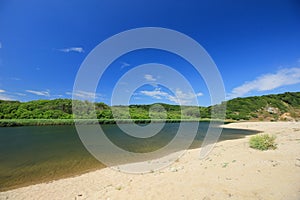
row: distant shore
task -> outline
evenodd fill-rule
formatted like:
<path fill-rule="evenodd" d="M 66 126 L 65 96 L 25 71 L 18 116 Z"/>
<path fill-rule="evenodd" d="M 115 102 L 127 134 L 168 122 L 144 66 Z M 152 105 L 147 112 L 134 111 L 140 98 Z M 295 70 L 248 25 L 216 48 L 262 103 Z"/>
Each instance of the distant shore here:
<path fill-rule="evenodd" d="M 51 182 L 34 185 L 0 193 L 0 199 L 103 199 L 219 199 L 285 199 L 296 200 L 300 199 L 300 122 L 246 122 L 242 123 L 232 123 L 224 126 L 227 128 L 248 129 L 257 130 L 266 133 L 276 135 L 276 142 L 278 146 L 277 150 L 260 151 L 250 148 L 248 144 L 250 135 L 242 139 L 224 141 L 217 143 L 215 147 L 205 159 L 199 160 L 199 149 L 188 150 L 185 155 L 172 165 L 162 170 L 147 174 L 139 175 L 126 174 L 115 171 L 109 168 L 99 170 L 71 178 L 63 179 Z"/>
<path fill-rule="evenodd" d="M 160 123 L 164 122 L 168 123 L 189 122 L 200 122 L 219 121 L 223 121 L 221 120 L 216 120 L 208 119 L 203 119 L 152 119 L 154 120 L 148 119 L 97 119 L 99 120 L 91 119 L 76 119 L 77 124 L 106 124 L 127 123 L 132 123 L 132 122 L 140 124 L 145 124 L 153 122 L 154 123 Z M 27 126 L 40 126 L 59 125 L 75 125 L 75 120 L 73 119 L 0 119 L 0 127 L 6 127 Z M 225 120 L 224 123 L 227 123 L 234 122 L 233 120 Z"/>

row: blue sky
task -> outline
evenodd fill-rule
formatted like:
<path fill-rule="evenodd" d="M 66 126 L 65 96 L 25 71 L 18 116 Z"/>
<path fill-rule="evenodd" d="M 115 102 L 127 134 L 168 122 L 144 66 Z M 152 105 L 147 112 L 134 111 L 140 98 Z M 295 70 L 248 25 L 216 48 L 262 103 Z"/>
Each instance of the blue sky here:
<path fill-rule="evenodd" d="M 0 99 L 27 101 L 37 99 L 71 98 L 74 80 L 81 64 L 93 48 L 106 39 L 118 33 L 129 29 L 143 27 L 162 27 L 179 31 L 191 37 L 203 46 L 215 62 L 223 78 L 227 99 L 232 98 L 300 90 L 300 4 L 298 0 L 266 1 L 247 0 L 243 1 L 199 1 L 155 1 L 87 1 L 29 0 L 25 1 L 11 0 L 1 0 L 0 5 Z M 129 53 L 120 57 L 113 62 L 100 81 L 95 100 L 111 104 L 111 95 L 113 87 L 121 76 L 138 65 L 155 62 L 171 66 L 177 70 L 189 80 L 196 94 L 193 94 L 180 88 L 174 88 L 175 93 L 160 85 L 143 85 L 133 93 L 129 103 L 145 103 L 162 102 L 175 104 L 179 101 L 173 98 L 176 94 L 184 104 L 192 104 L 191 99 L 196 97 L 200 105 L 210 105 L 210 97 L 206 86 L 201 78 L 186 61 L 169 52 L 163 52 L 158 50 L 148 49 Z M 147 80 L 156 81 L 164 75 L 147 73 L 138 75 Z M 74 95 L 79 98 L 90 97 L 90 91 L 77 91 Z"/>

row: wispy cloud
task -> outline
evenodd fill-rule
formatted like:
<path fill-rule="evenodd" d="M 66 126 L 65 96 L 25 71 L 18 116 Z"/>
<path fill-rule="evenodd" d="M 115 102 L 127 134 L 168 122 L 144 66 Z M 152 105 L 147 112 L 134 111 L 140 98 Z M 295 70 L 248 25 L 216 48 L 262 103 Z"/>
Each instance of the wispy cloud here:
<path fill-rule="evenodd" d="M 0 50 L 2 47 L 2 43 L 0 41 Z"/>
<path fill-rule="evenodd" d="M 9 79 L 9 80 L 18 81 L 22 80 L 21 79 L 16 77 L 12 77 L 10 78 Z"/>
<path fill-rule="evenodd" d="M 252 91 L 269 91 L 280 87 L 283 86 L 291 85 L 300 83 L 300 68 L 284 68 L 286 69 L 281 69 L 276 72 L 276 73 L 272 74 L 268 74 L 262 75 L 258 77 L 254 80 L 252 81 L 246 82 L 242 85 L 235 88 L 234 88 L 228 96 L 228 98 L 232 98 L 244 96 L 245 95 Z"/>
<path fill-rule="evenodd" d="M 29 90 L 25 90 L 26 92 L 40 96 L 45 96 L 49 97 L 50 95 L 49 91 L 41 91 Z"/>
<path fill-rule="evenodd" d="M 76 97 L 74 98 L 85 99 L 89 100 L 91 99 L 95 99 L 101 97 L 102 95 L 98 93 L 83 91 L 78 91 L 74 92 L 66 92 L 67 95 L 70 95 Z"/>
<path fill-rule="evenodd" d="M 7 95 L 5 90 L 1 89 L 0 90 L 0 100 L 14 100 L 8 95 Z"/>
<path fill-rule="evenodd" d="M 4 94 L 1 94 L 0 92 L 0 100 L 14 100 L 8 96 Z"/>
<path fill-rule="evenodd" d="M 81 47 L 70 47 L 68 48 L 58 49 L 59 51 L 67 53 L 70 52 L 74 52 L 83 53 L 84 51 L 85 50 Z"/>
<path fill-rule="evenodd" d="M 161 90 L 161 88 L 155 88 L 154 90 L 150 91 L 145 90 L 141 91 L 140 90 L 140 94 L 148 96 L 152 98 L 162 100 L 160 99 L 165 99 L 178 104 L 187 105 L 193 103 L 196 97 L 203 96 L 203 94 L 201 93 L 197 93 L 195 94 L 191 92 L 186 92 L 186 93 L 179 89 L 176 89 L 175 94 L 176 95 L 172 95 L 168 93 Z"/>
<path fill-rule="evenodd" d="M 144 77 L 147 81 L 156 81 L 157 79 L 153 77 L 153 76 L 149 74 L 145 74 Z"/>
<path fill-rule="evenodd" d="M 20 96 L 26 96 L 26 94 L 17 92 L 16 92 L 13 94 Z"/>
<path fill-rule="evenodd" d="M 121 69 L 125 68 L 130 66 L 130 64 L 126 62 L 120 62 L 121 66 Z"/>
<path fill-rule="evenodd" d="M 156 89 L 152 91 L 148 91 L 144 90 L 140 92 L 141 94 L 151 97 L 155 99 L 159 99 L 166 98 L 168 99 L 171 95 L 168 94 L 168 93 L 161 91 L 161 89 L 160 88 L 156 88 Z"/>

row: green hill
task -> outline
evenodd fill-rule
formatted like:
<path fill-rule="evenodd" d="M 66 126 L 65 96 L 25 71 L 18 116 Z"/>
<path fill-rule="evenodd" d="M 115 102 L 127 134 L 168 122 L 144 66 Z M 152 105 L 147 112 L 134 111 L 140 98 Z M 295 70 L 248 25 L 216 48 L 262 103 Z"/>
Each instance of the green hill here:
<path fill-rule="evenodd" d="M 73 119 L 73 115 L 78 118 L 88 119 L 96 115 L 98 119 L 102 120 L 123 119 L 164 119 L 209 119 L 211 110 L 213 108 L 218 108 L 226 104 L 226 119 L 233 120 L 252 120 L 275 121 L 281 120 L 288 121 L 300 120 L 300 92 L 288 92 L 283 94 L 269 95 L 241 98 L 237 98 L 224 102 L 220 105 L 206 107 L 188 106 L 184 106 L 164 104 L 138 105 L 122 106 L 113 106 L 111 107 L 103 103 L 93 103 L 85 101 L 76 101 L 77 113 L 72 113 L 72 99 L 66 99 L 44 100 L 38 100 L 26 102 L 12 101 L 6 101 L 0 100 L 0 120 L 23 119 L 23 120 L 34 119 Z"/>
<path fill-rule="evenodd" d="M 283 94 L 270 95 L 250 97 L 244 98 L 238 98 L 230 100 L 227 103 L 226 118 L 236 120 L 262 120 L 266 121 L 289 120 L 299 120 L 300 116 L 300 92 L 288 92 Z"/>

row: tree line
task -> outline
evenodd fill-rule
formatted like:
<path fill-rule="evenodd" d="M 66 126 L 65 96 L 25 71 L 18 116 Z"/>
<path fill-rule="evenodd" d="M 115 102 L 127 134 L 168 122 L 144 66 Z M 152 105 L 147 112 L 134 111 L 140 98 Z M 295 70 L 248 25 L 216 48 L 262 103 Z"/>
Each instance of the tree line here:
<path fill-rule="evenodd" d="M 139 105 L 119 106 L 109 106 L 103 103 L 93 103 L 86 101 L 75 100 L 72 105 L 72 99 L 37 100 L 26 102 L 0 100 L 0 119 L 69 119 L 78 118 L 87 119 L 91 118 L 106 119 L 186 119 L 202 119 L 204 118 L 211 119 L 211 109 L 223 109 L 226 105 L 226 119 L 239 120 L 262 119 L 267 118 L 275 120 L 280 120 L 281 115 L 288 112 L 290 116 L 296 119 L 300 117 L 300 92 L 288 92 L 283 94 L 270 95 L 240 98 L 236 98 L 228 101 L 221 104 L 207 107 L 189 106 L 184 106 L 164 104 Z M 74 113 L 72 109 L 73 105 L 75 111 Z"/>

